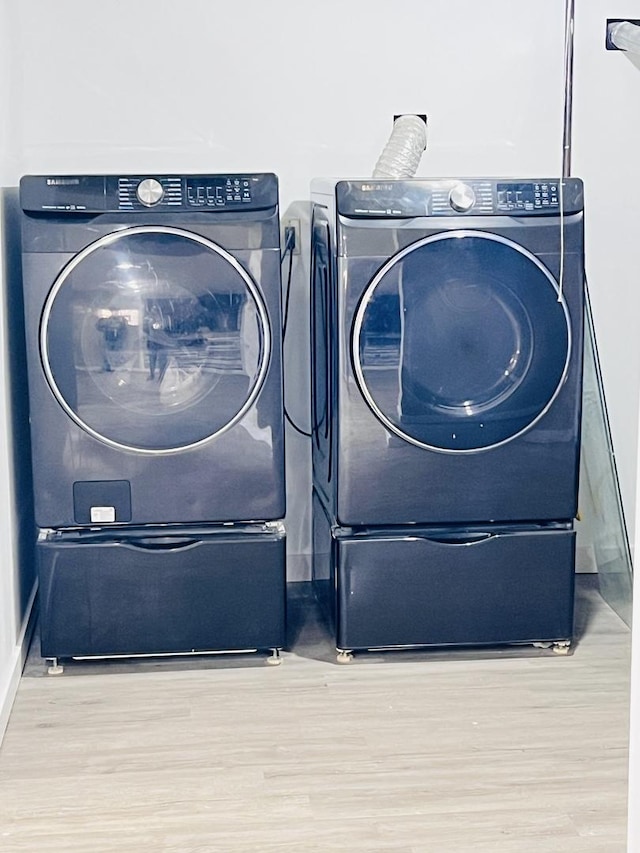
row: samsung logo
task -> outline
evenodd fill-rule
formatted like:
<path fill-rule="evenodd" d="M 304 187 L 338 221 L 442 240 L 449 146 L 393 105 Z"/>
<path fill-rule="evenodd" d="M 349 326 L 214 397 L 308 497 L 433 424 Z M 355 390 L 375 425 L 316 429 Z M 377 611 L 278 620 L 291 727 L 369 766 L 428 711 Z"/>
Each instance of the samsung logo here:
<path fill-rule="evenodd" d="M 64 186 L 79 185 L 81 181 L 77 178 L 46 178 L 46 186 Z"/>
<path fill-rule="evenodd" d="M 361 190 L 366 192 L 371 191 L 390 191 L 393 189 L 393 185 L 389 184 L 361 184 Z"/>

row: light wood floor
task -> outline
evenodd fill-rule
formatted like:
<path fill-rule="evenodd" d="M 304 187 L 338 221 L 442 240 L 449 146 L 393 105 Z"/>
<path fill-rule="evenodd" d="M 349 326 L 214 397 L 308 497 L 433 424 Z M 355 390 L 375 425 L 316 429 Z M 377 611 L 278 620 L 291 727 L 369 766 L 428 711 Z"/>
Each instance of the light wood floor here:
<path fill-rule="evenodd" d="M 629 631 L 600 598 L 591 575 L 581 577 L 578 590 L 577 621 L 579 639 L 573 655 L 565 658 L 534 649 L 485 652 L 410 652 L 362 655 L 351 665 L 339 666 L 302 583 L 294 590 L 292 647 L 280 667 L 269 667 L 258 656 L 69 665 L 61 677 L 48 677 L 36 651 L 30 657 L 0 754 L 0 850 L 4 853 L 24 851 L 151 853 L 168 850 L 177 853 L 328 853 L 336 850 L 357 853 L 622 853 L 625 849 Z"/>

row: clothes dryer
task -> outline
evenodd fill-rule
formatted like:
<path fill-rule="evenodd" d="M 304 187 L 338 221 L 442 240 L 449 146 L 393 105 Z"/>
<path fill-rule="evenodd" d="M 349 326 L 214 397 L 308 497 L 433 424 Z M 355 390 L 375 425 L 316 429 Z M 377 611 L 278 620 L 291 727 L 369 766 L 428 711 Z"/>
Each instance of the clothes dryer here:
<path fill-rule="evenodd" d="M 119 600 L 148 601 L 140 620 L 158 652 L 202 648 L 238 647 L 243 612 L 254 593 L 246 575 L 260 572 L 260 532 L 269 551 L 271 596 L 259 593 L 269 627 L 258 644 L 276 648 L 283 643 L 284 562 L 282 520 L 285 510 L 279 219 L 277 178 L 270 174 L 225 175 L 26 175 L 21 181 L 23 281 L 28 362 L 36 520 L 41 530 L 41 592 L 48 657 L 74 648 L 73 618 L 80 611 L 97 613 L 108 585 L 115 609 Z M 136 653 L 138 632 L 120 626 L 117 630 L 78 634 L 75 654 Z M 200 612 L 199 625 L 205 625 L 201 602 L 214 599 L 238 623 L 230 634 L 215 617 L 206 629 L 191 632 L 186 614 Z M 130 548 L 141 548 L 145 570 L 136 576 L 127 571 L 127 584 L 112 563 Z M 241 573 L 228 573 L 229 553 L 250 555 Z M 181 571 L 184 591 L 178 612 L 168 617 Z M 63 626 L 65 601 L 69 618 L 63 643 L 52 626 Z M 233 544 L 244 530 L 252 543 L 238 550 Z M 240 645 L 256 646 L 255 624 Z M 160 566 L 170 567 L 171 584 L 162 584 Z M 189 549 L 190 559 L 180 559 L 181 548 Z"/>
<path fill-rule="evenodd" d="M 455 546 L 485 550 L 495 568 L 501 552 L 497 539 L 488 550 L 484 539 L 499 536 L 504 545 L 505 582 L 525 526 L 532 525 L 525 564 L 532 566 L 530 543 L 554 529 L 544 543 L 558 542 L 558 569 L 565 617 L 562 628 L 553 627 L 554 640 L 571 635 L 573 572 L 572 522 L 577 510 L 583 328 L 583 187 L 578 179 L 414 179 L 315 182 L 312 232 L 313 467 L 319 529 L 336 532 L 333 555 L 342 625 L 345 608 L 355 609 L 373 564 L 356 573 L 344 569 L 344 553 L 363 553 L 362 539 L 385 531 L 387 572 L 376 567 L 380 614 L 393 595 L 395 561 L 418 551 L 405 545 L 408 536 L 437 536 L 441 544 L 422 565 L 433 566 L 436 551 L 446 553 L 445 578 Z M 422 635 L 425 643 L 460 642 L 461 632 L 432 631 L 411 630 L 411 645 Z M 487 595 L 476 560 L 468 563 L 469 594 Z M 507 633 L 516 641 L 531 636 L 512 625 L 507 632 L 487 632 L 485 640 Z M 401 612 L 403 597 L 419 595 L 415 580 L 399 596 L 397 612 Z M 392 630 L 388 645 L 399 645 L 403 630 Z M 496 591 L 492 613 L 499 619 L 500 594 Z M 469 623 L 469 642 L 483 641 Z M 425 581 L 424 594 L 434 593 L 433 577 Z M 378 630 L 372 646 L 385 645 Z M 328 577 L 319 560 L 317 576 Z M 359 533 L 353 543 L 346 531 Z M 532 607 L 544 608 L 542 597 Z M 376 611 L 371 599 L 366 612 Z"/>

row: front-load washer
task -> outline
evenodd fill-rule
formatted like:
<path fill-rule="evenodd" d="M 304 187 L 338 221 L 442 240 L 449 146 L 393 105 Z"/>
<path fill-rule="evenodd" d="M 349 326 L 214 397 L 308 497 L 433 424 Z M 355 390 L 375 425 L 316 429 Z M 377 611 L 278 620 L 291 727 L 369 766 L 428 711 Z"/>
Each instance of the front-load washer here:
<path fill-rule="evenodd" d="M 285 505 L 281 340 L 280 254 L 277 179 L 271 174 L 234 175 L 118 176 L 25 176 L 21 181 L 23 270 L 32 429 L 36 521 L 42 529 L 111 524 L 182 524 L 276 520 L 284 517 Z"/>
<path fill-rule="evenodd" d="M 271 174 L 225 175 L 26 175 L 21 181 L 23 283 L 36 518 L 42 655 L 57 662 L 59 658 L 273 649 L 284 646 L 286 589 L 284 516 L 285 496 L 279 212 L 277 178 Z"/>
<path fill-rule="evenodd" d="M 315 182 L 313 225 L 313 464 L 315 485 L 340 525 L 537 521 L 572 519 L 576 512 L 580 429 L 583 322 L 583 238 L 582 185 L 579 180 L 415 180 Z"/>
<path fill-rule="evenodd" d="M 337 648 L 344 650 L 409 646 L 549 642 L 564 652 L 572 639 L 575 547 L 580 437 L 584 295 L 583 191 L 580 179 L 440 179 L 315 181 L 312 190 L 312 426 L 314 507 L 314 583 L 332 618 Z"/>

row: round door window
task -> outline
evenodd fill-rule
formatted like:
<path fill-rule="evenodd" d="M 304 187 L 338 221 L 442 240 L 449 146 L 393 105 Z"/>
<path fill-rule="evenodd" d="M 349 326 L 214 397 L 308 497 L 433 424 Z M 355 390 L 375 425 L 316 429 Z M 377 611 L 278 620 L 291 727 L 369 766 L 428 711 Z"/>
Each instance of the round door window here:
<path fill-rule="evenodd" d="M 173 227 L 143 226 L 118 231 L 97 240 L 73 258 L 58 276 L 45 302 L 40 333 L 41 354 L 45 373 L 56 398 L 75 422 L 96 438 L 114 446 L 146 453 L 163 453 L 191 447 L 208 440 L 236 423 L 254 402 L 266 374 L 271 345 L 267 310 L 254 281 L 235 258 L 210 240 Z"/>
<path fill-rule="evenodd" d="M 352 336 L 352 355 L 357 382 L 371 409 L 388 429 L 417 446 L 448 452 L 464 452 L 490 448 L 512 439 L 529 429 L 548 409 L 565 379 L 572 339 L 567 308 L 553 275 L 536 257 L 518 245 L 500 236 L 470 231 L 455 231 L 428 237 L 404 249 L 385 264 L 370 283 L 357 307 Z"/>

